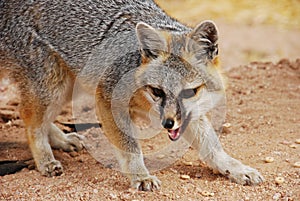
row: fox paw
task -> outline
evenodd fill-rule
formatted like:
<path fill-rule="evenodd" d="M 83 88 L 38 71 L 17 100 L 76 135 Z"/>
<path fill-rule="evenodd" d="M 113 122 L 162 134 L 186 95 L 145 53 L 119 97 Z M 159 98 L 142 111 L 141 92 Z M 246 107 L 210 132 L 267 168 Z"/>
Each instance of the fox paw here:
<path fill-rule="evenodd" d="M 58 149 L 62 149 L 64 151 L 68 152 L 79 151 L 83 149 L 84 148 L 84 144 L 83 141 L 84 137 L 76 133 L 60 134 L 60 132 L 58 136 L 58 134 L 53 136 L 51 136 L 51 144 L 52 148 Z"/>
<path fill-rule="evenodd" d="M 79 151 L 83 149 L 84 147 L 83 140 L 83 136 L 80 135 L 76 133 L 68 133 L 70 134 L 65 134 L 66 136 L 64 143 L 62 147 L 63 150 L 69 152 L 75 151 Z"/>
<path fill-rule="evenodd" d="M 54 161 L 51 161 L 47 163 L 42 165 L 39 169 L 42 174 L 43 175 L 49 177 L 58 176 L 62 174 L 63 172 L 63 168 L 60 162 L 56 160 L 52 160 Z"/>
<path fill-rule="evenodd" d="M 157 177 L 149 175 L 149 176 L 143 178 L 139 178 L 133 181 L 132 182 L 131 187 L 137 189 L 141 191 L 152 191 L 156 190 L 160 188 L 161 182 Z"/>
<path fill-rule="evenodd" d="M 263 182 L 264 180 L 263 176 L 255 169 L 248 166 L 243 165 L 243 166 L 234 170 L 229 171 L 228 169 L 226 172 L 226 177 L 227 175 L 229 179 L 239 184 L 246 185 L 256 185 Z"/>

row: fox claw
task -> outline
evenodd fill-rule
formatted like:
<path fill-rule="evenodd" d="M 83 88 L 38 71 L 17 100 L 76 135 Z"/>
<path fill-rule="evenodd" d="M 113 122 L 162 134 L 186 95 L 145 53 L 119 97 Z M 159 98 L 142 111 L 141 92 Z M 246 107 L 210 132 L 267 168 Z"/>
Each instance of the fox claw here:
<path fill-rule="evenodd" d="M 239 184 L 246 185 L 256 185 L 263 182 L 264 180 L 263 176 L 255 169 L 248 166 L 244 166 L 240 171 L 234 172 L 230 172 L 228 176 L 230 180 L 231 180 Z"/>
<path fill-rule="evenodd" d="M 42 175 L 49 177 L 58 176 L 62 174 L 63 172 L 63 168 L 60 162 L 56 160 L 52 160 L 54 161 L 51 161 L 45 164 L 40 168 L 40 173 L 41 171 Z"/>
<path fill-rule="evenodd" d="M 63 150 L 66 151 L 72 152 L 73 151 L 79 151 L 83 149 L 84 147 L 83 140 L 83 136 L 78 135 L 80 134 L 74 133 L 68 133 L 70 134 L 66 134 L 66 138 L 65 145 Z"/>
<path fill-rule="evenodd" d="M 161 181 L 154 176 L 149 176 L 142 179 L 136 180 L 132 182 L 132 187 L 135 189 L 142 191 L 151 191 L 159 189 L 161 185 Z"/>
<path fill-rule="evenodd" d="M 52 148 L 59 149 L 61 149 L 67 152 L 79 151 L 83 149 L 84 148 L 84 144 L 83 139 L 84 141 L 84 136 L 82 136 L 74 132 L 75 133 L 67 133 L 69 134 L 60 133 L 60 131 L 58 131 L 51 136 L 51 144 Z"/>

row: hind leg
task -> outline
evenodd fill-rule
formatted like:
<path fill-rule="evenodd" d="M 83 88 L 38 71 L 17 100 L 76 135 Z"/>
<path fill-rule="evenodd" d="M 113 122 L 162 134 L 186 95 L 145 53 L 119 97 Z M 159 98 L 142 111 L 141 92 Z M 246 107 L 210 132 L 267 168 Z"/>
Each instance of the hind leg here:
<path fill-rule="evenodd" d="M 67 152 L 78 151 L 82 150 L 84 146 L 83 141 L 84 136 L 79 135 L 76 133 L 72 133 L 66 134 L 61 131 L 55 124 L 51 123 L 50 128 L 49 140 L 50 140 L 51 147 L 55 149 L 61 149 Z"/>
<path fill-rule="evenodd" d="M 20 114 L 25 124 L 28 141 L 37 169 L 41 172 L 42 175 L 49 176 L 54 176 L 62 174 L 63 170 L 61 163 L 54 158 L 48 139 L 48 135 L 51 127 L 51 124 L 47 122 L 47 106 L 40 104 L 41 101 L 34 95 L 30 96 L 22 96 L 22 101 L 20 110 Z"/>
<path fill-rule="evenodd" d="M 55 83 L 55 79 L 46 79 L 50 76 L 48 74 L 38 78 L 42 81 L 38 87 L 33 85 L 37 83 L 29 84 L 33 82 L 23 81 L 20 87 L 21 95 L 21 104 L 20 113 L 21 117 L 24 121 L 29 144 L 37 168 L 44 176 L 54 176 L 62 174 L 63 170 L 61 163 L 54 158 L 50 144 L 51 143 L 54 148 L 60 148 L 67 151 L 78 150 L 82 149 L 81 138 L 76 134 L 65 135 L 52 123 L 60 112 L 63 104 L 67 101 L 72 89 L 72 79 L 61 72 L 58 76 L 55 74 L 61 81 Z"/>

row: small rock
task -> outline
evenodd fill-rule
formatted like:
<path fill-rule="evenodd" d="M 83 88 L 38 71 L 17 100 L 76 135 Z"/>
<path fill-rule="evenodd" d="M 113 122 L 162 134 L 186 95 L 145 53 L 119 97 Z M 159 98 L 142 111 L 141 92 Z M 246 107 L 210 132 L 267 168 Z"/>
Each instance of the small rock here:
<path fill-rule="evenodd" d="M 230 133 L 230 129 L 231 125 L 230 123 L 225 123 L 221 126 L 223 126 L 222 131 L 222 132 L 227 134 Z"/>
<path fill-rule="evenodd" d="M 188 175 L 180 175 L 180 178 L 184 180 L 190 179 L 190 176 Z"/>
<path fill-rule="evenodd" d="M 161 159 L 165 157 L 165 155 L 161 154 L 160 154 L 156 157 L 159 159 Z"/>
<path fill-rule="evenodd" d="M 274 158 L 272 157 L 266 157 L 264 161 L 267 163 L 270 163 L 274 162 Z"/>
<path fill-rule="evenodd" d="M 113 199 L 117 199 L 117 195 L 113 193 L 110 193 L 110 197 Z"/>
<path fill-rule="evenodd" d="M 285 179 L 282 177 L 276 177 L 275 179 L 275 183 L 279 185 L 283 183 L 284 183 Z"/>
<path fill-rule="evenodd" d="M 296 162 L 293 164 L 293 167 L 300 168 L 300 161 Z"/>
<path fill-rule="evenodd" d="M 295 148 L 293 149 L 297 148 L 297 145 L 296 144 L 292 144 L 288 146 L 291 148 Z"/>
<path fill-rule="evenodd" d="M 295 140 L 295 142 L 296 144 L 300 144 L 300 138 L 299 138 Z"/>
<path fill-rule="evenodd" d="M 281 196 L 281 194 L 279 193 L 275 193 L 272 198 L 274 200 L 279 200 Z"/>
<path fill-rule="evenodd" d="M 214 193 L 212 192 L 206 191 L 202 191 L 201 193 L 202 195 L 207 197 L 210 196 L 214 196 Z"/>
<path fill-rule="evenodd" d="M 231 126 L 231 124 L 229 123 L 225 123 L 224 122 L 223 127 L 228 128 L 232 127 Z"/>
<path fill-rule="evenodd" d="M 281 144 L 285 145 L 289 145 L 293 142 L 285 140 L 279 143 L 281 143 Z"/>
<path fill-rule="evenodd" d="M 187 166 L 193 166 L 193 163 L 190 161 L 183 161 L 183 164 Z"/>
<path fill-rule="evenodd" d="M 176 174 L 177 172 L 178 174 L 178 171 L 172 168 L 170 168 L 170 171 Z"/>

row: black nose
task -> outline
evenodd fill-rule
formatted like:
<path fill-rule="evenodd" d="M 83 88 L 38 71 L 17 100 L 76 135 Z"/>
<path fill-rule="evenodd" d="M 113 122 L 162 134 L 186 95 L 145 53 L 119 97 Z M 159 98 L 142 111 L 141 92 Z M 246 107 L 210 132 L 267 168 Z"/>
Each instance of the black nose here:
<path fill-rule="evenodd" d="M 169 129 L 173 128 L 174 124 L 174 120 L 169 118 L 168 119 L 164 119 L 162 123 L 162 124 L 165 129 Z"/>

